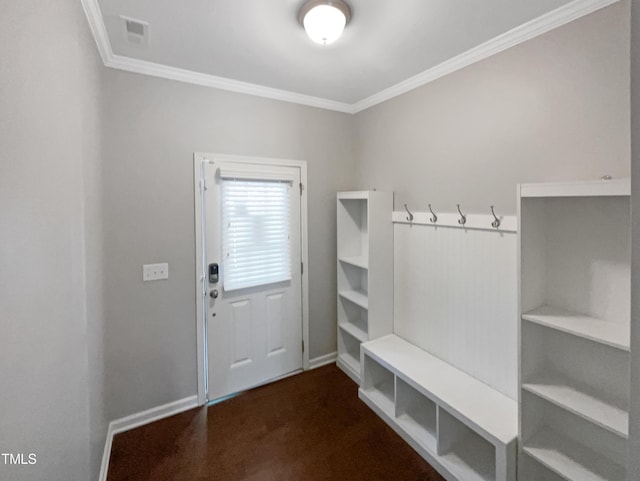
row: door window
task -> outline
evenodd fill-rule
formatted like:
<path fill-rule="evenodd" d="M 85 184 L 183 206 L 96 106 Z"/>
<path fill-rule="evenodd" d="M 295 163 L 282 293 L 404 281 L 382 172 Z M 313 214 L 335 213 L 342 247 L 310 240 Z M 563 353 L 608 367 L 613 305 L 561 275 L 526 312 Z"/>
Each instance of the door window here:
<path fill-rule="evenodd" d="M 290 225 L 291 225 L 290 182 L 228 179 L 223 179 L 221 192 L 223 267 L 223 289 L 229 291 L 291 280 Z"/>

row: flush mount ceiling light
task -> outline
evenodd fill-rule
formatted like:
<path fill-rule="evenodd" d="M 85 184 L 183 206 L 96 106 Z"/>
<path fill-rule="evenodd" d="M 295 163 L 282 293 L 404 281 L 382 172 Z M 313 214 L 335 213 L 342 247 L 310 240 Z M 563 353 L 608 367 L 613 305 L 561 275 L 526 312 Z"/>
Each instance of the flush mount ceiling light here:
<path fill-rule="evenodd" d="M 299 12 L 298 20 L 302 24 L 308 35 L 315 42 L 324 45 L 330 44 L 337 40 L 342 34 L 345 27 L 351 19 L 351 10 L 347 3 L 342 0 L 308 0 L 302 7 Z"/>

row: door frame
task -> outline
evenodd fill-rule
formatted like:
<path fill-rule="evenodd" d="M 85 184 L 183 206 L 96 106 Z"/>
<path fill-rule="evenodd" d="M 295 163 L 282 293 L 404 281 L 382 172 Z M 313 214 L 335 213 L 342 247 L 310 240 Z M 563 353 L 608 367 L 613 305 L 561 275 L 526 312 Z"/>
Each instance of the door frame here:
<path fill-rule="evenodd" d="M 302 313 L 303 370 L 309 370 L 309 325 L 308 230 L 307 207 L 307 162 L 300 160 L 242 156 L 223 154 L 195 152 L 194 157 L 195 256 L 196 274 L 195 278 L 196 296 L 197 371 L 198 389 L 198 406 L 207 403 L 207 359 L 205 345 L 207 341 L 205 326 L 205 307 L 206 291 L 204 281 L 206 277 L 206 267 L 203 262 L 203 226 L 202 195 L 204 186 L 201 182 L 205 164 L 219 161 L 287 167 L 296 167 L 300 169 L 301 189 L 300 220 L 301 237 L 300 235 L 301 258 L 303 265 L 301 281 L 302 285 L 301 301 Z"/>

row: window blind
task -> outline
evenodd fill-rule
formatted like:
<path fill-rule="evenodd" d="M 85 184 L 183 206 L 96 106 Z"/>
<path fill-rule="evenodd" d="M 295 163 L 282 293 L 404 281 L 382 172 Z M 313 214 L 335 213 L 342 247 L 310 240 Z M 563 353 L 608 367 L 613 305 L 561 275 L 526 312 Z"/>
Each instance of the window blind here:
<path fill-rule="evenodd" d="M 289 191 L 291 183 L 281 181 L 264 181 L 229 179 L 223 179 L 221 193 L 223 244 L 223 286 L 225 291 L 229 291 L 284 281 L 291 279 L 290 230 L 291 211 Z"/>

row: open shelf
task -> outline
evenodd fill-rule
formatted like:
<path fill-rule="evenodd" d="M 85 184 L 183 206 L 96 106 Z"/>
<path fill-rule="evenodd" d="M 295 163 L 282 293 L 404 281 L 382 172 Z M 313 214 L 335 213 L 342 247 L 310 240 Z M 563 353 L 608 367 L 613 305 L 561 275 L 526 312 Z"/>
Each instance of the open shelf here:
<path fill-rule="evenodd" d="M 346 299 L 340 298 L 338 304 L 338 318 L 339 334 L 341 334 L 343 330 L 361 342 L 365 342 L 369 339 L 368 320 L 369 315 L 368 310 Z"/>
<path fill-rule="evenodd" d="M 364 309 L 368 309 L 368 297 L 365 293 L 361 291 L 349 290 L 339 290 L 339 296 L 351 302 Z"/>
<path fill-rule="evenodd" d="M 392 416 L 394 415 L 395 395 L 395 381 L 394 374 L 390 371 L 365 354 L 364 359 L 365 364 L 364 375 L 362 382 L 362 389 L 374 403 L 375 403 L 385 412 Z"/>
<path fill-rule="evenodd" d="M 368 339 L 366 328 L 366 324 L 363 329 L 360 324 L 356 324 L 351 322 L 343 322 L 339 324 L 339 328 L 346 332 L 361 342 L 366 342 Z"/>
<path fill-rule="evenodd" d="M 396 416 L 398 424 L 406 431 L 421 445 L 427 449 L 432 451 L 436 451 L 437 423 L 437 409 L 436 404 L 400 378 L 396 378 Z"/>
<path fill-rule="evenodd" d="M 566 481 L 566 479 L 539 462 L 537 459 L 533 458 L 525 452 L 522 452 L 518 460 L 521 469 L 521 473 L 518 478 L 518 481 Z"/>
<path fill-rule="evenodd" d="M 338 255 L 340 259 L 368 257 L 368 240 L 369 234 L 368 217 L 369 201 L 368 196 L 364 192 L 362 196 L 345 197 L 340 194 L 338 196 L 338 230 L 340 234 L 338 238 Z"/>
<path fill-rule="evenodd" d="M 570 481 L 626 481 L 626 472 L 625 468 L 613 462 L 599 453 L 586 447 L 550 428 L 544 427 L 533 436 L 524 446 L 523 451 L 548 468 Z"/>
<path fill-rule="evenodd" d="M 531 322 L 567 333 L 616 348 L 629 351 L 629 326 L 627 325 L 609 322 L 557 308 L 545 305 L 522 314 L 522 318 L 527 321 Z"/>
<path fill-rule="evenodd" d="M 517 403 L 508 397 L 460 370 L 395 335 L 389 335 L 367 343 L 365 352 L 370 356 L 384 363 L 396 372 L 401 372 L 403 378 L 411 381 L 413 385 L 420 386 L 438 404 L 445 405 L 469 420 L 470 424 L 487 433 L 490 438 L 500 443 L 510 443 L 517 435 Z"/>
<path fill-rule="evenodd" d="M 363 269 L 368 269 L 368 256 L 344 256 L 339 258 L 340 262 Z"/>
<path fill-rule="evenodd" d="M 519 187 L 520 295 L 521 318 L 520 329 L 520 447 L 527 462 L 518 463 L 518 478 L 527 481 L 554 479 L 549 473 L 568 481 L 616 481 L 625 479 L 628 451 L 631 297 L 631 268 L 630 189 L 629 179 L 612 181 L 524 184 Z"/>
<path fill-rule="evenodd" d="M 359 375 L 360 371 L 360 361 L 356 358 L 349 352 L 344 352 L 338 356 L 338 360 L 345 364 L 349 368 L 355 373 Z"/>
<path fill-rule="evenodd" d="M 601 427 L 610 431 L 624 438 L 628 438 L 628 421 L 629 417 L 627 411 L 591 393 L 582 386 L 578 386 L 568 378 L 558 374 L 554 374 L 547 370 L 545 374 L 539 375 L 524 384 L 523 389 L 540 397 L 556 405 L 590 421 Z"/>
<path fill-rule="evenodd" d="M 449 465 L 451 471 L 458 474 L 460 479 L 472 481 L 494 481 L 496 477 L 496 458 L 495 447 L 443 409 L 439 410 L 439 430 L 438 451 L 445 463 Z"/>
<path fill-rule="evenodd" d="M 391 221 L 393 206 L 393 193 L 378 191 L 337 192 L 336 218 L 337 236 L 337 323 L 338 358 L 337 365 L 359 384 L 361 380 L 361 370 L 359 350 L 360 343 L 388 334 L 393 331 L 393 288 L 389 288 L 389 274 L 393 275 L 393 225 Z"/>
<path fill-rule="evenodd" d="M 355 382 L 360 383 L 360 378 L 361 367 L 360 362 L 360 340 L 359 340 L 348 332 L 342 331 L 341 335 L 338 338 L 338 354 L 337 363 Z"/>
<path fill-rule="evenodd" d="M 552 197 L 556 198 L 567 197 L 622 196 L 626 197 L 631 195 L 630 179 L 615 179 L 591 181 L 583 181 L 540 183 L 534 183 L 522 184 L 521 189 L 521 197 Z"/>
<path fill-rule="evenodd" d="M 362 344 L 362 382 L 358 396 L 447 479 L 470 481 L 515 481 L 516 468 L 517 403 L 458 369 L 395 335 L 388 335 Z"/>

